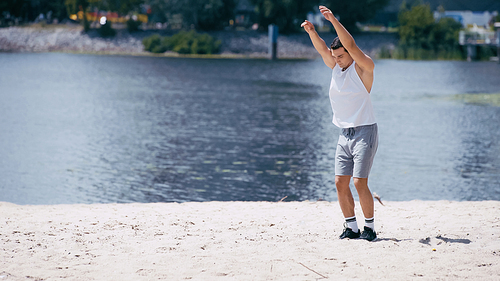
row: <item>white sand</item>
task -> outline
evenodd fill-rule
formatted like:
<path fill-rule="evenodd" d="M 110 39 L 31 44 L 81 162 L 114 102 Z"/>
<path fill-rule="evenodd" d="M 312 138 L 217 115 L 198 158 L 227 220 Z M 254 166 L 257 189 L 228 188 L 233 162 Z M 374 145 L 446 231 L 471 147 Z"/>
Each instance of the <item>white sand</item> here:
<path fill-rule="evenodd" d="M 133 204 L 24 206 L 0 202 L 0 280 L 185 280 L 314 280 L 327 278 L 335 280 L 357 279 L 400 280 L 500 280 L 500 201 L 469 202 L 427 201 L 406 202 L 385 202 L 385 207 L 376 202 L 376 226 L 379 238 L 375 243 L 359 240 L 339 240 L 343 219 L 337 202 L 232 202 Z M 362 212 L 357 207 L 358 221 L 362 227 Z"/>

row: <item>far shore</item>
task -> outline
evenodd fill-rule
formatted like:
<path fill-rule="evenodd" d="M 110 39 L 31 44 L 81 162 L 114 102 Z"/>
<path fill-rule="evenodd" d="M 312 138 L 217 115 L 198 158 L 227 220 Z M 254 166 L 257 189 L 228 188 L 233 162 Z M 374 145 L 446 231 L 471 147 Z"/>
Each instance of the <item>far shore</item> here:
<path fill-rule="evenodd" d="M 375 216 L 378 239 L 372 242 L 357 239 L 344 241 L 338 238 L 342 230 L 343 219 L 338 202 L 230 202 L 122 204 L 64 205 L 17 205 L 0 201 L 0 280 L 286 280 L 498 280 L 500 269 L 500 201 L 470 201 L 466 202 L 436 201 L 376 202 Z M 359 226 L 363 224 L 362 211 L 356 201 Z"/>
<path fill-rule="evenodd" d="M 158 30 L 149 30 L 130 33 L 123 29 L 117 29 L 117 35 L 110 38 L 101 38 L 95 29 L 87 33 L 82 32 L 82 27 L 77 25 L 48 25 L 44 27 L 34 26 L 0 28 L 0 52 L 57 52 L 91 54 L 124 55 L 144 55 L 151 56 L 213 58 L 268 58 L 268 38 L 267 33 L 249 30 L 245 31 L 223 31 L 209 32 L 209 34 L 222 42 L 220 53 L 211 55 L 181 55 L 174 53 L 154 54 L 144 51 L 141 39 L 156 33 L 168 35 L 168 31 Z M 306 33 L 301 33 L 286 35 L 281 34 L 278 38 L 278 59 L 315 59 L 319 57 Z M 372 57 L 376 57 L 382 47 L 392 49 L 397 43 L 397 35 L 393 33 L 383 33 L 369 32 L 354 35 L 359 46 Z M 335 35 L 329 32 L 325 32 L 320 34 L 327 42 L 332 41 Z"/>
<path fill-rule="evenodd" d="M 152 57 L 175 58 L 182 58 L 205 59 L 269 59 L 267 55 L 255 54 L 250 54 L 246 55 L 242 54 L 233 54 L 229 53 L 221 54 L 181 54 L 173 52 L 157 53 L 146 52 L 136 53 L 119 52 L 109 51 L 71 51 L 59 50 L 57 51 L 51 51 L 29 52 L 32 53 L 61 53 L 70 54 L 93 55 L 122 56 Z M 305 60 L 314 59 L 316 58 L 294 57 L 280 57 L 279 60 Z M 20 52 L 4 52 L 0 51 L 0 53 L 22 53 Z"/>

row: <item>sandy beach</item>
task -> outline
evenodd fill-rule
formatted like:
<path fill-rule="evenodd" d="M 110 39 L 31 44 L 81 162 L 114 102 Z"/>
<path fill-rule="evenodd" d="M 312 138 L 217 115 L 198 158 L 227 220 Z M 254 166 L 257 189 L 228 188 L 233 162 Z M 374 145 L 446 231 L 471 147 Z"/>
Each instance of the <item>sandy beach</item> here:
<path fill-rule="evenodd" d="M 361 240 L 339 240 L 343 219 L 337 202 L 228 202 L 76 205 L 24 206 L 0 202 L 0 239 L 1 243 L 0 280 L 270 280 L 315 280 L 322 279 L 345 280 L 349 279 L 364 280 L 372 279 L 381 280 L 498 280 L 500 276 L 500 201 L 465 202 L 433 201 L 385 202 L 384 206 L 376 202 L 376 228 L 379 239 L 373 242 Z M 358 223 L 362 226 L 362 213 L 357 203 Z"/>

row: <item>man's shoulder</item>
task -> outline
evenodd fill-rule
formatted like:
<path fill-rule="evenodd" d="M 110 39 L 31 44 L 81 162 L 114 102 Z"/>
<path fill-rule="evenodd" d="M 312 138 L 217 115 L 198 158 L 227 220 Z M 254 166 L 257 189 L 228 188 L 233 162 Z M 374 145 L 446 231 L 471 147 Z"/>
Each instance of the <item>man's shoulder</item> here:
<path fill-rule="evenodd" d="M 365 55 L 365 58 L 368 59 L 369 63 L 367 65 L 366 61 L 365 64 L 361 64 L 355 61 L 356 69 L 359 71 L 369 73 L 373 73 L 374 69 L 374 63 L 372 59 L 369 56 Z"/>

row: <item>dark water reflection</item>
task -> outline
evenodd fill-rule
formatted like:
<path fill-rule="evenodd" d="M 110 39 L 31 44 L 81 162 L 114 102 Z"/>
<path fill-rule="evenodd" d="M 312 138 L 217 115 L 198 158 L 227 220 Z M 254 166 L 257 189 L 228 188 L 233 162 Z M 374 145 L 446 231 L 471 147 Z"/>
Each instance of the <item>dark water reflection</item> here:
<path fill-rule="evenodd" d="M 330 72 L 320 61 L 219 60 L 55 54 L 0 54 L 0 156 L 0 200 L 24 204 L 119 202 L 171 202 L 219 200 L 278 200 L 286 196 L 292 200 L 336 200 L 333 165 L 338 131 L 331 123 L 331 111 L 327 94 Z M 440 96 L 471 92 L 500 92 L 500 66 L 489 63 L 378 61 L 373 97 L 380 128 L 380 146 L 370 181 L 371 188 L 387 200 L 437 199 L 466 200 L 500 199 L 500 131 L 498 127 L 500 112 L 499 107 L 470 105 L 444 100 Z"/>

